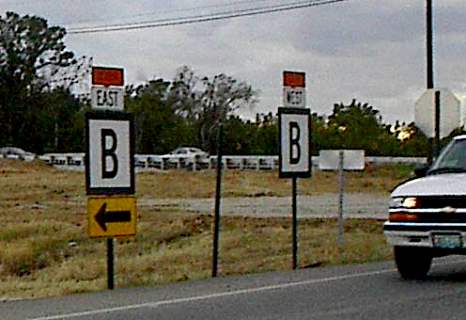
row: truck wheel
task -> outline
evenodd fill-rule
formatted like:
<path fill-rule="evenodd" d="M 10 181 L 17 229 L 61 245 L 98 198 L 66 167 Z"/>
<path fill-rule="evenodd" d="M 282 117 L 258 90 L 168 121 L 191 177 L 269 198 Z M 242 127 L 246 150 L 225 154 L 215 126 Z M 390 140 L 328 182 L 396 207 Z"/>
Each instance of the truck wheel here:
<path fill-rule="evenodd" d="M 430 268 L 432 261 L 432 253 L 428 249 L 420 248 L 404 247 L 394 246 L 394 255 L 397 268 L 402 278 L 407 279 L 421 279 L 425 278 Z"/>

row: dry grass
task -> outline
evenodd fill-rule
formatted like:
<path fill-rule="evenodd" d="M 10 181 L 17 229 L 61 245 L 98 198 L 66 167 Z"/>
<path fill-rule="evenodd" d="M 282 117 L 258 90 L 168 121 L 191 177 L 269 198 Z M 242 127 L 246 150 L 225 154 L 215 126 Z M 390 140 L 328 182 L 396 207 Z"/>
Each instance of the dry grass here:
<path fill-rule="evenodd" d="M 215 196 L 215 171 L 190 172 L 186 171 L 168 171 L 166 172 L 144 173 L 138 176 L 137 193 L 145 197 L 162 198 L 210 198 Z M 233 170 L 224 172 L 223 179 L 223 196 L 228 197 L 289 196 L 291 188 L 290 179 L 279 179 L 276 171 L 240 171 Z M 345 172 L 345 192 L 351 192 L 388 193 L 401 181 L 409 177 L 413 168 L 409 166 L 372 166 L 368 165 L 364 172 Z M 316 171 L 311 179 L 299 179 L 299 193 L 308 195 L 317 193 L 338 192 L 338 176 L 336 172 L 328 172 Z"/>
<path fill-rule="evenodd" d="M 89 239 L 86 232 L 85 186 L 83 173 L 59 171 L 40 163 L 27 163 L 2 160 L 0 164 L 0 173 L 3 189 L 0 195 L 0 217 L 2 224 L 0 231 L 0 298 L 33 298 L 106 289 L 106 249 L 104 240 Z M 188 215 L 182 212 L 143 207 L 139 211 L 138 235 L 133 239 L 119 239 L 116 246 L 117 268 L 116 282 L 118 287 L 147 286 L 183 280 L 205 278 L 210 275 L 212 242 L 212 217 L 205 215 Z M 220 248 L 220 274 L 225 275 L 276 270 L 289 270 L 291 266 L 291 224 L 289 219 L 230 218 L 223 218 Z M 387 259 L 392 255 L 383 238 L 381 222 L 350 220 L 346 222 L 345 249 L 343 254 L 339 254 L 336 239 L 337 226 L 335 220 L 300 220 L 300 266 L 352 263 Z M 213 197 L 215 188 L 215 173 L 210 171 L 194 173 L 181 171 L 166 173 L 146 173 L 138 175 L 138 195 L 148 198 Z M 231 171 L 224 174 L 224 196 L 290 195 L 289 181 L 277 179 L 277 172 L 245 172 Z M 358 173 L 347 173 L 347 192 L 386 192 L 407 175 L 392 168 L 369 168 L 365 175 Z M 301 193 L 333 192 L 337 178 L 334 173 L 318 173 L 312 179 L 300 181 Z"/>

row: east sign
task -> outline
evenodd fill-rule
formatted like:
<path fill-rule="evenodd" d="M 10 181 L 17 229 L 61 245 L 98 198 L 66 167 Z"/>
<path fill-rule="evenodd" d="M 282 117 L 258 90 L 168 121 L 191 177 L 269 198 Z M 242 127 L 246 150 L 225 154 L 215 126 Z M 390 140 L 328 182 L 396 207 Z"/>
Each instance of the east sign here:
<path fill-rule="evenodd" d="M 97 110 L 124 111 L 124 70 L 121 68 L 99 67 L 93 67 L 92 70 L 91 105 L 93 109 Z"/>

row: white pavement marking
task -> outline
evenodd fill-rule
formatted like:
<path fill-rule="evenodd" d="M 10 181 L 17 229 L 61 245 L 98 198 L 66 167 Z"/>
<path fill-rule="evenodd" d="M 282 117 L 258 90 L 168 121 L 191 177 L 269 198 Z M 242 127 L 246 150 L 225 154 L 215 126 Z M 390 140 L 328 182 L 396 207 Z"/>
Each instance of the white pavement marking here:
<path fill-rule="evenodd" d="M 387 273 L 394 272 L 397 270 L 392 268 L 393 269 L 385 269 L 377 271 L 353 274 L 301 281 L 274 285 L 260 287 L 256 288 L 231 291 L 191 297 L 186 298 L 182 298 L 137 304 L 118 307 L 106 308 L 66 314 L 36 318 L 31 318 L 28 320 L 46 320 L 67 319 L 100 314 L 131 310 L 143 308 L 156 308 L 161 306 L 212 299 L 231 296 L 254 293 L 288 288 L 292 287 L 336 281 L 368 276 L 372 276 Z"/>
<path fill-rule="evenodd" d="M 28 320 L 49 320 L 68 319 L 94 315 L 121 311 L 125 311 L 144 308 L 156 308 L 162 306 L 182 303 L 199 301 L 232 296 L 246 294 L 282 289 L 293 287 L 337 281 L 369 276 L 373 276 L 398 271 L 394 268 L 375 271 L 367 272 L 315 279 L 267 286 L 249 289 L 245 289 L 226 292 L 222 292 L 205 295 L 152 302 L 123 306 L 119 307 L 105 308 L 80 312 L 35 318 L 31 318 Z M 461 263 L 466 261 L 463 259 L 456 261 L 451 261 L 436 263 L 432 266 L 437 266 Z"/>

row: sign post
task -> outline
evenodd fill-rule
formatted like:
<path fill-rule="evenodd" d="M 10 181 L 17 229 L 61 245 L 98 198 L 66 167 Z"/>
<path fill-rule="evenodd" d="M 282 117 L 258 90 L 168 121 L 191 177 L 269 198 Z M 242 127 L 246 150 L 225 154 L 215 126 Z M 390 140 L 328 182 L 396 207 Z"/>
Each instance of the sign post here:
<path fill-rule="evenodd" d="M 339 176 L 339 194 L 338 227 L 338 243 L 341 255 L 343 249 L 344 243 L 344 218 L 343 214 L 344 196 L 344 185 L 345 181 L 344 168 L 344 151 L 340 149 L 339 154 L 339 164 L 338 168 Z"/>
<path fill-rule="evenodd" d="M 278 108 L 280 144 L 279 142 L 279 178 L 292 178 L 292 267 L 296 270 L 298 263 L 298 243 L 297 206 L 297 178 L 308 178 L 311 176 L 310 129 L 310 110 L 301 108 Z"/>
<path fill-rule="evenodd" d="M 93 111 L 86 114 L 86 156 L 85 160 L 86 176 L 86 192 L 88 196 L 88 233 L 91 238 L 107 238 L 107 279 L 108 289 L 114 289 L 114 237 L 132 236 L 136 235 L 136 223 L 137 217 L 135 192 L 134 153 L 134 121 L 132 115 L 124 112 L 124 71 L 120 68 L 92 67 L 92 76 L 91 104 Z"/>
<path fill-rule="evenodd" d="M 280 147 L 279 160 L 279 178 L 292 178 L 292 267 L 296 270 L 298 263 L 298 246 L 297 205 L 297 181 L 298 177 L 305 178 L 309 178 L 311 174 L 310 134 L 310 110 L 299 108 L 278 108 L 279 124 Z"/>
<path fill-rule="evenodd" d="M 292 268 L 296 269 L 298 265 L 298 232 L 297 209 L 297 181 L 298 177 L 307 178 L 311 176 L 311 155 L 310 151 L 311 145 L 310 134 L 311 136 L 310 123 L 310 110 L 306 109 L 305 72 L 283 71 L 283 103 L 284 107 L 278 109 L 279 125 L 279 178 L 292 178 Z"/>
<path fill-rule="evenodd" d="M 222 163 L 223 145 L 223 125 L 221 122 L 218 127 L 217 140 L 217 160 L 216 189 L 215 206 L 213 242 L 212 273 L 212 277 L 217 277 L 218 271 L 219 240 L 220 234 L 220 223 L 221 215 L 220 217 L 221 195 L 221 191 L 222 171 L 223 167 Z"/>
<path fill-rule="evenodd" d="M 344 245 L 344 192 L 345 176 L 344 174 L 345 170 L 360 171 L 364 170 L 365 166 L 365 155 L 364 150 L 320 150 L 319 157 L 319 170 L 338 170 L 339 190 L 338 215 L 338 244 L 340 255 L 342 254 Z"/>

